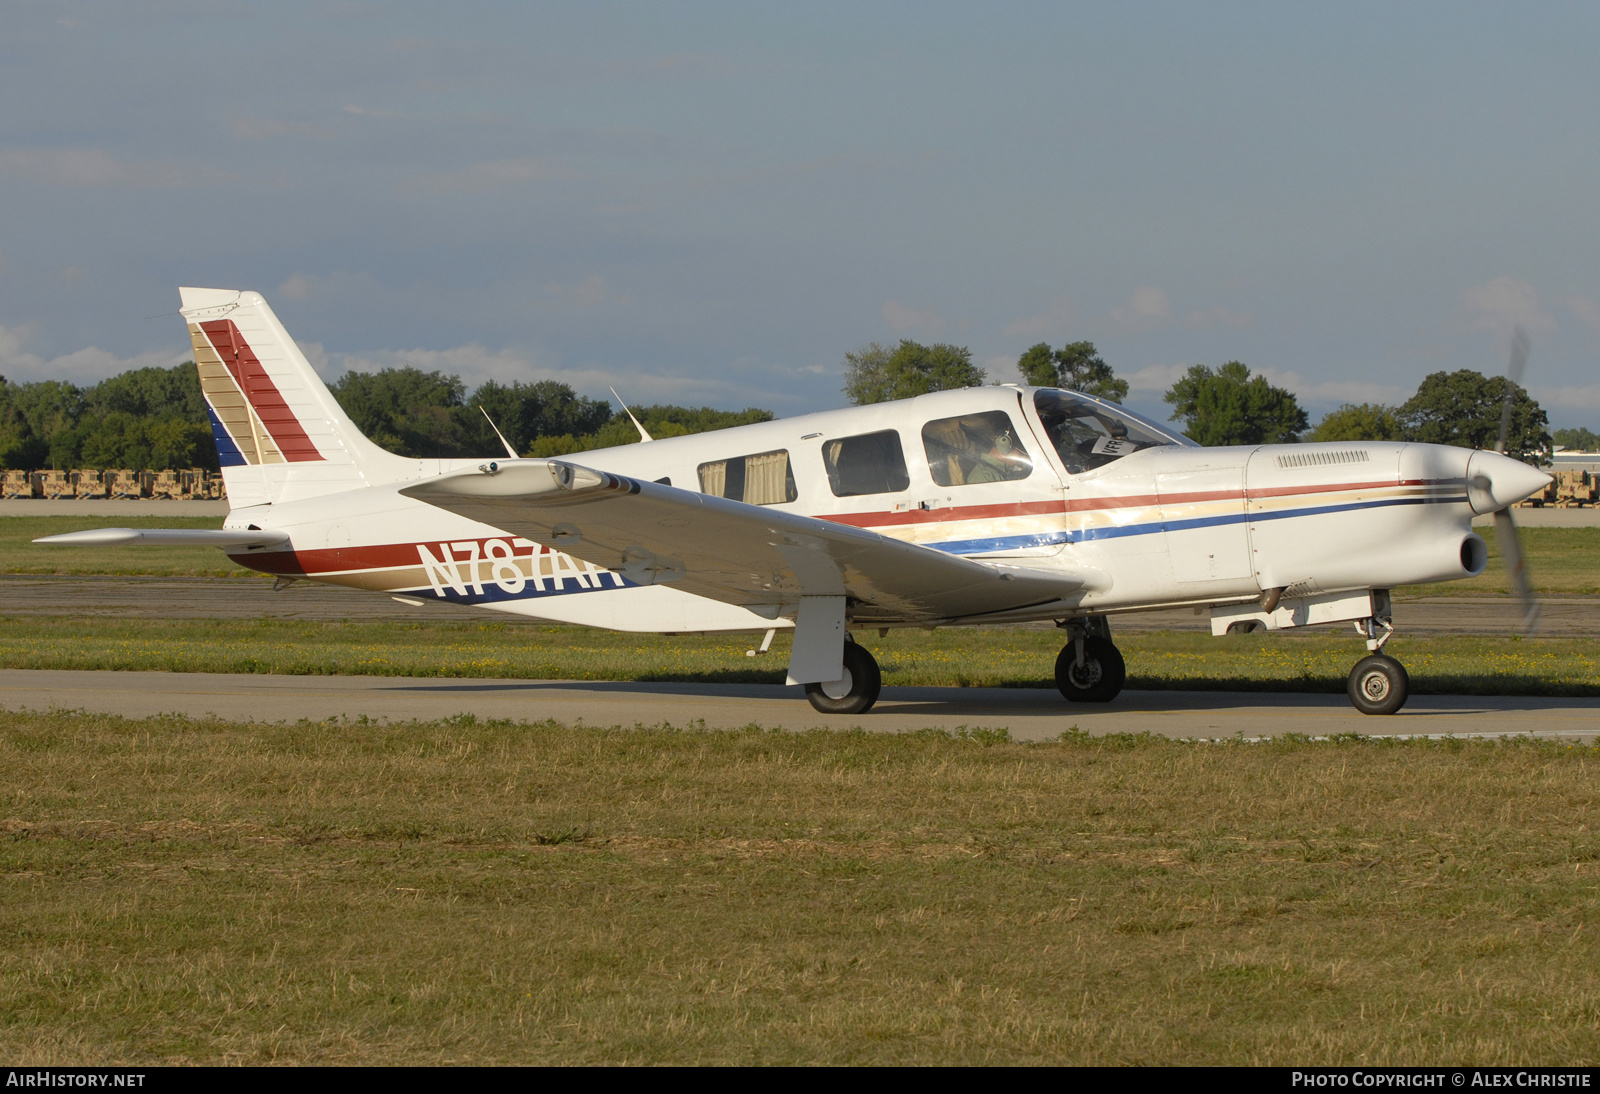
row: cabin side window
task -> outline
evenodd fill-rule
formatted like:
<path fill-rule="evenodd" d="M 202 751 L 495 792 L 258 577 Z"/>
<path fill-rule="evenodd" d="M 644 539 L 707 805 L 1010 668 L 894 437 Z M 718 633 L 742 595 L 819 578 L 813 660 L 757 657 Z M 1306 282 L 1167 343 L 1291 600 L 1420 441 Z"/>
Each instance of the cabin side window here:
<path fill-rule="evenodd" d="M 787 450 L 763 453 L 704 463 L 698 467 L 701 492 L 755 505 L 769 505 L 796 501 L 798 493 Z"/>
<path fill-rule="evenodd" d="M 832 493 L 838 498 L 905 491 L 909 486 L 909 478 L 899 434 L 894 429 L 827 441 L 821 447 Z"/>
<path fill-rule="evenodd" d="M 932 477 L 938 485 L 946 487 L 1024 479 L 1031 474 L 1034 466 L 1007 414 L 1000 410 L 931 421 L 924 426 L 921 434 Z"/>

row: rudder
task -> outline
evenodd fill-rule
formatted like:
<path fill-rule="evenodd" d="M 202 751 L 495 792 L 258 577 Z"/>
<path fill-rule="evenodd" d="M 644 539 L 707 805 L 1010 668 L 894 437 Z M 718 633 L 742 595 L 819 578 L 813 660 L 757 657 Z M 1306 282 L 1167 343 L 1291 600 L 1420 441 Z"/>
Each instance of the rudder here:
<path fill-rule="evenodd" d="M 415 477 L 418 463 L 392 454 L 371 443 L 350 420 L 259 293 L 255 292 L 181 287 L 182 313 L 186 318 L 229 499 L 234 508 L 289 501 Z"/>

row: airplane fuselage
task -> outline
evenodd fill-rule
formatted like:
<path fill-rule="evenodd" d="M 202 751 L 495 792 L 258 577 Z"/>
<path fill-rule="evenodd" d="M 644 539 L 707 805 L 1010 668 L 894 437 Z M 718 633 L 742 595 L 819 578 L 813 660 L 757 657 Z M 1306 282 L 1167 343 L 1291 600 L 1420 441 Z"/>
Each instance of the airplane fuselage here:
<path fill-rule="evenodd" d="M 945 623 L 1020 621 L 1181 605 L 1218 606 L 1256 602 L 1275 589 L 1286 604 L 1318 605 L 1401 585 L 1449 580 L 1481 573 L 1486 555 L 1467 493 L 1469 450 L 1435 445 L 1365 442 L 1200 448 L 1108 404 L 1098 404 L 1141 425 L 1155 442 L 1118 454 L 1116 438 L 1072 446 L 1041 418 L 1039 389 L 999 386 L 950 392 L 582 453 L 568 459 L 590 469 L 732 498 L 855 527 L 981 562 L 1090 576 L 1080 589 L 1059 601 L 941 620 Z M 641 585 L 563 552 L 405 496 L 400 491 L 428 478 L 487 465 L 489 459 L 415 462 L 415 477 L 233 510 L 227 528 L 273 528 L 289 534 L 288 548 L 230 552 L 237 562 L 264 572 L 548 619 L 632 631 L 729 631 L 788 626 L 789 620 L 674 590 L 669 583 Z M 1012 448 L 985 464 L 952 445 L 1004 417 Z M 853 603 L 850 618 L 862 626 L 928 625 L 873 604 Z M 859 460 L 853 472 L 841 458 L 856 450 L 888 457 Z M 1079 455 L 1084 446 L 1108 449 L 1098 457 Z"/>
<path fill-rule="evenodd" d="M 1394 630 L 1388 589 L 1482 573 L 1488 548 L 1470 528 L 1474 514 L 1495 513 L 1498 537 L 1516 544 L 1505 507 L 1543 487 L 1549 476 L 1500 454 L 1431 445 L 1368 442 L 1205 448 L 1122 407 L 1071 391 L 1008 385 L 959 390 L 549 459 L 410 460 L 380 449 L 355 426 L 259 293 L 190 287 L 179 291 L 232 510 L 222 530 L 100 528 L 44 538 L 52 544 L 214 544 L 243 565 L 275 575 L 381 591 L 411 603 L 457 604 L 576 624 L 640 632 L 754 631 L 792 628 L 787 677 L 823 713 L 865 713 L 876 701 L 883 681 L 875 660 L 847 629 L 1054 620 L 1067 637 L 1054 669 L 1058 690 L 1071 702 L 1111 702 L 1127 679 L 1107 618 L 1115 613 L 1186 604 L 1210 612 L 1212 633 L 1349 621 L 1366 637 L 1368 653 L 1351 671 L 1349 697 L 1366 714 L 1392 714 L 1404 704 L 1409 679 L 1382 647 Z"/>

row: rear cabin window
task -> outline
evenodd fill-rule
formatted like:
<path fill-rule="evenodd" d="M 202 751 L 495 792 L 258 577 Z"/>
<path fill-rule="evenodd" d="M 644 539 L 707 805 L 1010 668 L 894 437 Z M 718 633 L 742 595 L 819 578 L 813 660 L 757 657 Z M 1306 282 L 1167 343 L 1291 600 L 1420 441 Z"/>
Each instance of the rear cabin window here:
<path fill-rule="evenodd" d="M 828 441 L 821 445 L 830 487 L 836 497 L 847 497 L 905 491 L 909 485 L 909 478 L 898 431 L 889 430 Z"/>
<path fill-rule="evenodd" d="M 922 438 L 932 477 L 939 486 L 956 486 L 1024 479 L 1032 473 L 1033 464 L 1007 415 L 1002 410 L 936 420 L 928 423 L 922 428 Z"/>
<path fill-rule="evenodd" d="M 769 452 L 699 464 L 698 473 L 702 492 L 755 505 L 767 505 L 796 501 L 798 494 L 787 450 Z"/>

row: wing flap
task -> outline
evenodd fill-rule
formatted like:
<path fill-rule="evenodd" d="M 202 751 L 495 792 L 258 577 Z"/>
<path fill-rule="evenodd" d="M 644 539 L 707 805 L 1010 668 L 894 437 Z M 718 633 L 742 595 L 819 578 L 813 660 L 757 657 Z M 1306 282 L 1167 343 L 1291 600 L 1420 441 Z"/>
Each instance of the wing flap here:
<path fill-rule="evenodd" d="M 401 490 L 404 494 L 615 571 L 640 584 L 669 583 L 687 592 L 751 609 L 769 618 L 797 610 L 800 596 L 848 596 L 857 601 L 856 618 L 923 621 L 978 615 L 1051 602 L 1087 588 L 1087 576 L 984 564 L 846 525 L 598 471 L 559 460 L 530 460 L 447 474 Z"/>

